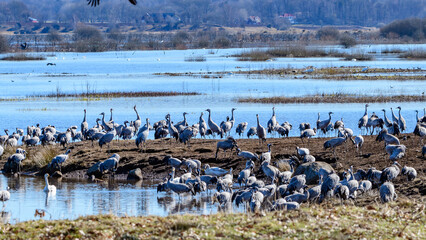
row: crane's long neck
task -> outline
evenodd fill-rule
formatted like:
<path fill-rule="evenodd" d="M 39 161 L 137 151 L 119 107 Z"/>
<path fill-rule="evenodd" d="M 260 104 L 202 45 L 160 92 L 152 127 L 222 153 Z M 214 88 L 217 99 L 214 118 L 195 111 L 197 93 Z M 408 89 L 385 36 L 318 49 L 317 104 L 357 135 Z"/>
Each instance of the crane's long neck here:
<path fill-rule="evenodd" d="M 110 114 L 111 112 L 110 119 L 109 121 L 111 121 L 109 122 L 113 121 L 113 111 L 111 109 Z"/>
<path fill-rule="evenodd" d="M 418 116 L 418 111 L 416 111 L 416 118 L 417 122 L 420 122 L 420 118 Z"/>
<path fill-rule="evenodd" d="M 187 125 L 186 114 L 185 113 L 183 114 L 184 120 L 184 125 L 186 126 Z"/>
<path fill-rule="evenodd" d="M 200 123 L 200 124 L 204 122 L 203 115 L 204 114 L 201 114 L 199 119 Z"/>
<path fill-rule="evenodd" d="M 49 186 L 48 181 L 48 177 L 46 174 L 45 179 L 46 186 L 48 189 Z"/>
<path fill-rule="evenodd" d="M 137 120 L 140 120 L 140 117 L 135 107 L 134 110 L 137 116 Z"/>
<path fill-rule="evenodd" d="M 320 120 L 320 113 L 318 113 L 318 119 L 316 120 Z"/>
<path fill-rule="evenodd" d="M 86 111 L 84 111 L 84 117 L 83 122 L 86 122 Z"/>
<path fill-rule="evenodd" d="M 271 145 L 268 145 L 268 151 L 270 154 L 271 150 Z"/>
<path fill-rule="evenodd" d="M 212 122 L 211 115 L 211 111 L 207 111 L 209 112 L 209 121 Z"/>
<path fill-rule="evenodd" d="M 257 115 L 257 126 L 260 127 L 259 118 Z"/>
<path fill-rule="evenodd" d="M 234 109 L 232 109 L 231 114 L 231 120 L 229 121 L 234 121 Z"/>
<path fill-rule="evenodd" d="M 273 110 L 273 115 L 271 116 L 275 116 L 275 108 L 271 109 Z"/>
<path fill-rule="evenodd" d="M 331 121 L 331 113 L 329 113 L 329 117 L 328 121 Z"/>
<path fill-rule="evenodd" d="M 399 109 L 399 119 L 401 119 L 401 109 Z"/>

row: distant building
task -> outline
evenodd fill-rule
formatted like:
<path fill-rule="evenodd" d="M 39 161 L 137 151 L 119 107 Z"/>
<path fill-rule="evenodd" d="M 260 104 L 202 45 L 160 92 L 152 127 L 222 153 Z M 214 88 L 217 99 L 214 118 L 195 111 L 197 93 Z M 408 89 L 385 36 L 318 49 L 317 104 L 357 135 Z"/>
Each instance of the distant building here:
<path fill-rule="evenodd" d="M 284 14 L 279 16 L 280 18 L 284 18 L 286 19 L 292 24 L 296 23 L 296 16 L 292 14 L 286 13 Z"/>
<path fill-rule="evenodd" d="M 36 19 L 31 17 L 28 17 L 28 21 L 29 21 L 33 23 L 38 23 L 40 22 Z"/>
<path fill-rule="evenodd" d="M 261 24 L 261 18 L 258 16 L 249 16 L 248 21 L 247 19 L 247 23 L 253 25 L 257 25 Z"/>

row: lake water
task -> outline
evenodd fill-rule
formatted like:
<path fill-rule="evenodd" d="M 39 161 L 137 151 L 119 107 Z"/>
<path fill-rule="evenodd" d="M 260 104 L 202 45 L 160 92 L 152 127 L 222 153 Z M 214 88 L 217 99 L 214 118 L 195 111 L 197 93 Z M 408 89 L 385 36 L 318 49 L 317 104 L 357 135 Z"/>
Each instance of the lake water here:
<path fill-rule="evenodd" d="M 226 74 L 218 78 L 203 78 L 191 76 L 170 77 L 156 74 L 169 72 L 190 73 L 248 70 L 289 67 L 302 68 L 310 66 L 319 67 L 364 66 L 386 68 L 418 68 L 426 70 L 426 61 L 414 61 L 402 60 L 393 55 L 375 54 L 376 61 L 343 61 L 337 58 L 281 58 L 268 62 L 240 62 L 229 55 L 248 50 L 240 49 L 202 50 L 113 52 L 97 53 L 56 53 L 44 61 L 14 62 L 2 61 L 0 65 L 0 98 L 21 98 L 29 95 L 54 93 L 58 90 L 66 93 L 85 92 L 87 88 L 93 91 L 161 91 L 198 92 L 202 95 L 192 96 L 102 99 L 98 101 L 84 101 L 72 99 L 41 99 L 30 101 L 0 101 L 0 130 L 22 128 L 39 123 L 43 126 L 50 124 L 62 131 L 73 125 L 80 126 L 83 116 L 83 109 L 87 109 L 89 126 L 94 125 L 99 113 L 106 112 L 109 120 L 109 109 L 114 108 L 114 120 L 119 123 L 137 118 L 132 107 L 137 106 L 142 119 L 150 118 L 151 124 L 163 118 L 169 112 L 174 122 L 181 121 L 183 111 L 190 113 L 187 117 L 190 124 L 197 123 L 201 112 L 208 108 L 212 109 L 212 118 L 218 124 L 231 114 L 231 107 L 236 107 L 235 116 L 237 124 L 244 121 L 248 122 L 250 127 L 256 125 L 256 114 L 260 115 L 261 124 L 265 127 L 272 114 L 272 104 L 236 103 L 237 97 L 298 96 L 307 94 L 328 93 L 381 94 L 387 95 L 410 94 L 420 95 L 426 90 L 426 81 L 336 81 L 312 79 L 295 79 L 288 77 Z M 156 193 L 155 185 L 118 182 L 103 184 L 70 181 L 54 182 L 59 188 L 55 197 L 47 197 L 42 191 L 45 182 L 41 179 L 26 177 L 10 178 L 0 175 L 1 190 L 7 185 L 11 187 L 11 199 L 7 204 L 6 210 L 9 214 L 9 223 L 34 219 L 34 209 L 46 209 L 52 219 L 71 218 L 89 214 L 108 213 L 119 215 L 164 215 L 180 212 L 207 214 L 217 211 L 217 207 L 211 205 L 206 194 L 192 198 L 187 196 L 179 206 L 177 196 L 170 193 Z M 321 119 L 326 119 L 329 111 L 334 112 L 332 122 L 343 118 L 346 127 L 352 128 L 358 134 L 357 123 L 364 113 L 364 104 L 279 104 L 275 105 L 279 123 L 289 121 L 293 126 L 290 136 L 299 136 L 298 123 L 309 122 L 314 125 L 317 119 L 317 113 L 321 112 Z M 381 108 L 388 109 L 387 116 L 391 118 L 390 108 L 400 106 L 410 132 L 415 128 L 415 110 L 423 111 L 426 102 L 400 103 L 389 103 L 371 104 L 368 113 L 375 112 L 382 118 Z M 339 51 L 379 52 L 385 49 L 405 49 L 426 48 L 426 44 L 418 45 L 361 45 L 352 50 L 338 48 Z M 206 57 L 206 62 L 186 62 L 184 58 L 201 55 Z M 335 49 L 331 46 L 318 46 L 327 49 Z M 46 66 L 50 62 L 57 66 Z M 206 111 L 203 119 L 208 118 Z"/>
<path fill-rule="evenodd" d="M 161 192 L 157 194 L 155 184 L 138 182 L 134 183 L 130 183 L 123 181 L 107 181 L 103 183 L 92 183 L 82 180 L 79 181 L 51 179 L 49 183 L 56 186 L 57 190 L 55 195 L 46 194 L 43 190 L 45 186 L 44 179 L 24 176 L 19 177 L 6 177 L 0 174 L 0 188 L 5 189 L 8 185 L 10 188 L 11 198 L 7 203 L 2 215 L 0 215 L 0 221 L 5 222 L 14 223 L 23 221 L 40 219 L 40 217 L 34 215 L 36 209 L 45 211 L 46 215 L 42 219 L 74 219 L 81 216 L 99 214 L 112 214 L 120 216 L 141 216 L 148 215 L 165 216 L 169 214 L 181 214 L 185 213 L 198 214 L 210 214 L 215 213 L 219 210 L 217 205 L 212 204 L 211 197 L 215 190 L 193 196 L 189 194 L 183 195 L 179 201 L 177 195 L 171 192 Z M 240 212 L 244 211 L 243 207 L 237 208 L 234 205 L 233 212 Z"/>

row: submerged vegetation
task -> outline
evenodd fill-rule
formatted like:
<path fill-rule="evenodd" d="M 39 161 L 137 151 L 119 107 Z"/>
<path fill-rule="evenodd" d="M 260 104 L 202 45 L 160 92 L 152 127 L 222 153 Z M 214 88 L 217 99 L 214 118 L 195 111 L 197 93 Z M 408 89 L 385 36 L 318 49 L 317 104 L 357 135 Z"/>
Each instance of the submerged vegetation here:
<path fill-rule="evenodd" d="M 426 101 L 425 95 L 398 95 L 394 96 L 380 95 L 367 95 L 357 94 L 335 93 L 326 94 L 325 92 L 321 94 L 309 95 L 305 96 L 291 97 L 286 97 L 282 96 L 278 97 L 273 97 L 255 98 L 251 97 L 247 98 L 239 98 L 236 100 L 240 103 L 250 103 L 277 104 L 310 103 L 371 103 L 394 102 L 413 102 Z"/>
<path fill-rule="evenodd" d="M 401 200 L 382 206 L 374 204 L 363 207 L 345 205 L 335 202 L 319 205 L 314 204 L 294 211 L 286 211 L 268 212 L 264 214 L 219 214 L 199 216 L 195 215 L 173 215 L 166 217 L 149 216 L 143 217 L 119 217 L 111 215 L 102 215 L 81 217 L 75 220 L 60 220 L 50 221 L 42 220 L 3 225 L 0 231 L 1 239 L 48 239 L 52 238 L 65 239 L 145 239 L 151 238 L 208 239 L 226 238 L 231 239 L 271 239 L 275 238 L 298 239 L 340 239 L 348 237 L 358 239 L 364 238 L 369 239 L 377 238 L 378 234 L 384 238 L 397 238 L 418 239 L 426 234 L 424 225 L 426 220 L 425 205 L 406 200 Z"/>
<path fill-rule="evenodd" d="M 249 51 L 250 52 L 244 52 L 240 54 L 233 55 L 233 57 L 237 57 L 237 61 L 266 61 L 274 58 L 295 57 L 299 58 L 316 57 L 331 57 L 344 58 L 345 60 L 349 60 L 368 61 L 373 60 L 373 56 L 366 53 L 359 52 L 353 53 L 343 53 L 335 51 L 327 51 L 320 49 L 312 49 L 304 46 L 296 45 L 294 46 L 282 47 L 263 50 L 258 49 Z"/>
<path fill-rule="evenodd" d="M 412 59 L 426 59 L 426 50 L 422 49 L 412 49 L 405 52 L 400 55 L 401 58 Z"/>

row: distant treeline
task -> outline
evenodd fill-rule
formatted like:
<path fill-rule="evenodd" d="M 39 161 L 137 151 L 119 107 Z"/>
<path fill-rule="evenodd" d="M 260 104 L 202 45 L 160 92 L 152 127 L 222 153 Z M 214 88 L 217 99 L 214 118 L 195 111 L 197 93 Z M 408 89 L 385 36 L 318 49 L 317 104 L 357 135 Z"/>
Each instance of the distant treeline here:
<path fill-rule="evenodd" d="M 33 51 L 62 51 L 95 52 L 115 50 L 155 50 L 201 48 L 225 48 L 236 47 L 240 48 L 282 46 L 290 42 L 294 42 L 303 44 L 315 42 L 324 42 L 342 45 L 349 48 L 359 43 L 392 42 L 404 43 L 411 42 L 424 42 L 426 34 L 426 19 L 411 18 L 403 20 L 397 20 L 380 28 L 380 31 L 362 31 L 354 30 L 350 31 L 342 30 L 329 26 L 321 28 L 316 31 L 286 31 L 275 33 L 262 32 L 256 33 L 243 33 L 236 31 L 220 29 L 206 31 L 200 30 L 188 31 L 182 30 L 178 31 L 157 33 L 147 32 L 129 32 L 117 27 L 101 28 L 95 25 L 76 25 L 70 33 L 64 34 L 53 28 L 43 34 L 28 34 L 0 35 L 0 52 Z M 254 60 L 263 61 L 273 57 L 295 56 L 300 57 L 323 55 L 330 55 L 330 53 L 306 53 L 304 46 L 288 49 L 292 51 L 282 51 L 287 48 L 282 48 L 277 52 L 265 54 L 259 54 L 255 52 L 250 53 L 246 60 Z M 403 57 L 425 59 L 425 50 L 418 49 Z M 355 59 L 362 60 L 355 57 L 350 57 Z"/>
<path fill-rule="evenodd" d="M 425 17 L 424 0 L 358 0 L 354 1 L 342 0 L 270 0 L 266 1 L 254 0 L 144 0 L 135 6 L 130 5 L 123 0 L 102 0 L 100 6 L 95 8 L 88 6 L 86 0 L 0 0 L 0 22 L 19 22 L 28 21 L 29 17 L 37 19 L 41 23 L 48 21 L 55 21 L 59 23 L 108 23 L 113 24 L 120 23 L 131 24 L 138 28 L 145 28 L 152 23 L 154 29 L 178 29 L 182 26 L 190 25 L 196 28 L 201 25 L 207 24 L 233 27 L 251 25 L 271 26 L 279 29 L 286 28 L 292 23 L 322 25 L 343 25 L 376 26 L 386 24 L 397 19 L 416 17 L 421 18 Z"/>

